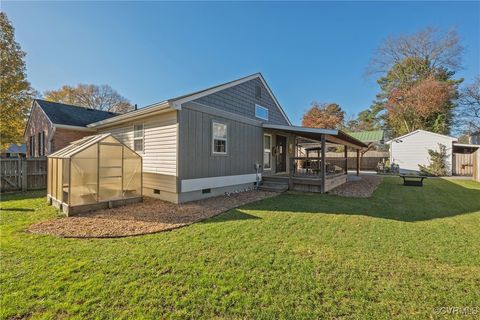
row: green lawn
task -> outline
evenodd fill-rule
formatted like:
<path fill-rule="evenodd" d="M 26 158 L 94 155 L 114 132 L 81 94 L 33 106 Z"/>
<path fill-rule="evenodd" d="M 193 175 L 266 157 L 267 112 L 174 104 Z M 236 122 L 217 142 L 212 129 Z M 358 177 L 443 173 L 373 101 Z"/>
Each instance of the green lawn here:
<path fill-rule="evenodd" d="M 26 228 L 34 222 L 55 217 L 57 212 L 46 205 L 42 192 L 3 196 L 1 216 L 1 318 L 152 318 L 249 318 L 261 319 L 284 318 L 329 318 L 346 319 L 437 318 L 433 308 L 445 306 L 480 307 L 480 183 L 428 179 L 423 188 L 403 187 L 399 178 L 386 178 L 372 199 L 356 199 L 314 194 L 288 193 L 234 210 L 207 221 L 166 233 L 118 239 L 66 239 L 25 233 Z"/>

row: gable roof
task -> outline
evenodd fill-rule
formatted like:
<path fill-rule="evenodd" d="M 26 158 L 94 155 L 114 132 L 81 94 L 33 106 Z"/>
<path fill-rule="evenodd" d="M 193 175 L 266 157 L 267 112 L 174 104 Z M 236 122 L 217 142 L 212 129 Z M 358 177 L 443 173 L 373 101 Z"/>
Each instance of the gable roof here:
<path fill-rule="evenodd" d="M 409 136 L 419 133 L 424 133 L 436 136 L 447 138 L 451 139 L 452 141 L 456 141 L 459 139 L 445 135 L 440 134 L 424 130 L 419 129 L 412 132 L 406 134 L 399 137 L 397 137 L 386 142 L 386 144 L 389 144 L 393 142 L 393 141 L 400 140 Z"/>
<path fill-rule="evenodd" d="M 42 109 L 53 125 L 64 125 L 82 127 L 86 127 L 88 124 L 99 121 L 114 117 L 120 115 L 117 113 L 104 111 L 78 106 L 48 101 L 39 99 L 34 99 L 38 106 Z"/>
<path fill-rule="evenodd" d="M 111 133 L 102 133 L 104 134 L 93 135 L 84 137 L 78 140 L 72 142 L 67 146 L 55 152 L 48 156 L 50 158 L 69 158 L 74 155 L 83 150 L 106 138 L 107 137 L 111 136 Z M 113 138 L 116 140 L 118 139 Z"/>
<path fill-rule="evenodd" d="M 351 132 L 347 132 L 349 135 L 365 143 L 378 142 L 383 142 L 384 138 L 384 131 L 382 130 L 375 130 L 373 131 L 369 131 Z"/>
<path fill-rule="evenodd" d="M 159 111 L 163 111 L 169 108 L 177 110 L 181 110 L 181 105 L 184 103 L 195 100 L 214 93 L 237 85 L 257 78 L 260 80 L 265 87 L 272 98 L 275 104 L 289 125 L 293 125 L 263 77 L 261 73 L 256 73 L 251 75 L 228 82 L 214 86 L 201 90 L 166 100 L 120 115 L 114 118 L 96 122 L 87 126 L 90 127 L 96 127 L 135 117 L 137 117 Z"/>

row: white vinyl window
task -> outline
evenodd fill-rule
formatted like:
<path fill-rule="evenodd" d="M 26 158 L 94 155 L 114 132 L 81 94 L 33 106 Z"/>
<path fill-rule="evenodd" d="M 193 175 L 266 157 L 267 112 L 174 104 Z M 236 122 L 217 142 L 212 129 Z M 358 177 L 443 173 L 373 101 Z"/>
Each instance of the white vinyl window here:
<path fill-rule="evenodd" d="M 144 150 L 144 125 L 142 124 L 138 124 L 134 125 L 134 151 L 141 152 L 145 151 Z"/>
<path fill-rule="evenodd" d="M 267 134 L 265 134 L 263 139 L 264 139 L 263 143 L 264 147 L 263 160 L 263 164 L 264 170 L 270 170 L 271 168 L 271 154 L 272 140 L 272 136 Z"/>
<path fill-rule="evenodd" d="M 263 107 L 259 105 L 255 105 L 255 117 L 260 118 L 258 119 L 268 120 L 269 113 L 267 108 Z"/>
<path fill-rule="evenodd" d="M 214 122 L 212 122 L 212 148 L 213 154 L 227 154 L 227 125 L 222 123 Z"/>

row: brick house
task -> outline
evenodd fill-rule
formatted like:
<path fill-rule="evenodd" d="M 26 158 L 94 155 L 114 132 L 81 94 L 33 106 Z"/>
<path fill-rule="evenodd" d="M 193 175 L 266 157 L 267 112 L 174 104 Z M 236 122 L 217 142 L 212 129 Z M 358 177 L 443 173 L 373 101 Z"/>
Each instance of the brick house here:
<path fill-rule="evenodd" d="M 32 104 L 30 115 L 25 129 L 24 136 L 26 143 L 26 154 L 27 158 L 32 158 L 45 157 L 52 153 L 65 147 L 71 142 L 95 133 L 96 129 L 87 128 L 87 125 L 93 122 L 105 120 L 118 114 L 111 112 L 101 111 L 83 107 L 70 105 L 35 99 Z"/>

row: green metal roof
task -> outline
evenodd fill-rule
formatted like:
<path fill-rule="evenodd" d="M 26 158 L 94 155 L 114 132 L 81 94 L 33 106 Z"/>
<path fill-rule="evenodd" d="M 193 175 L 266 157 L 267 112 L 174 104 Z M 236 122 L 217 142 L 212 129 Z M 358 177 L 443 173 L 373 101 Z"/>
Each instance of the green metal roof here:
<path fill-rule="evenodd" d="M 348 132 L 349 135 L 365 143 L 374 142 L 383 142 L 384 138 L 384 131 L 382 130 L 376 130 L 374 131 L 370 131 L 352 132 Z"/>

